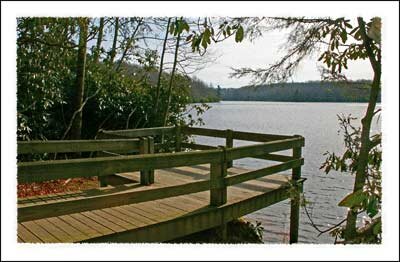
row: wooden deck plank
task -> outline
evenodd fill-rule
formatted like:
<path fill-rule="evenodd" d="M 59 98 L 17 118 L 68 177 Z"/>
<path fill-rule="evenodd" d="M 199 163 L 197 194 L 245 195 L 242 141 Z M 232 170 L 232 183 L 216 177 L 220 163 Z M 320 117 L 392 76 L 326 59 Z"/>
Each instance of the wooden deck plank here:
<path fill-rule="evenodd" d="M 156 207 L 166 211 L 171 212 L 174 214 L 179 215 L 181 215 L 185 213 L 185 211 L 178 209 L 178 208 L 167 205 L 162 201 L 154 201 L 156 205 Z"/>
<path fill-rule="evenodd" d="M 20 238 L 23 242 L 30 243 L 43 243 L 43 241 L 31 232 L 23 225 L 22 224 L 18 224 L 17 229 L 18 238 Z"/>
<path fill-rule="evenodd" d="M 195 207 L 192 206 L 192 207 L 177 205 L 176 200 L 163 200 L 162 202 L 163 204 L 168 206 L 168 207 L 177 209 L 185 213 L 190 212 L 197 208 L 197 206 Z"/>
<path fill-rule="evenodd" d="M 149 211 L 163 219 L 166 220 L 179 216 L 185 213 L 184 212 L 184 211 L 171 206 L 167 206 L 161 201 L 157 202 L 151 201 L 153 202 L 145 203 L 146 204 L 140 206 L 139 209 Z"/>
<path fill-rule="evenodd" d="M 136 227 L 134 224 L 130 223 L 127 222 L 119 218 L 118 215 L 120 213 L 109 211 L 110 212 L 106 212 L 103 210 L 95 210 L 91 212 L 93 213 L 100 216 L 109 221 L 111 221 L 121 227 L 125 229 L 131 229 Z"/>
<path fill-rule="evenodd" d="M 89 237 L 97 237 L 102 235 L 100 232 L 88 226 L 80 221 L 76 219 L 70 215 L 66 215 L 58 217 L 59 218 L 68 225 L 72 227 L 73 228 L 72 230 L 76 229 L 77 230 L 83 233 Z M 69 227 L 65 226 L 66 230 L 68 228 L 69 233 L 71 230 Z"/>
<path fill-rule="evenodd" d="M 189 200 L 183 201 L 183 196 L 182 196 L 171 199 L 162 199 L 161 201 L 167 205 L 173 208 L 179 209 L 186 212 L 192 212 L 202 207 L 198 203 L 187 201 Z"/>
<path fill-rule="evenodd" d="M 121 212 L 119 209 L 115 208 L 111 208 L 109 209 L 105 209 L 101 210 L 112 215 L 116 216 L 120 219 L 130 224 L 135 227 L 140 227 L 145 225 L 147 224 L 143 222 L 133 218 L 133 217 Z"/>
<path fill-rule="evenodd" d="M 37 237 L 43 242 L 48 243 L 58 243 L 61 241 L 59 240 L 51 234 L 44 228 L 33 221 L 26 221 L 28 222 L 23 222 L 22 225 L 23 225 L 27 228 Z"/>
<path fill-rule="evenodd" d="M 226 204 L 219 207 L 210 207 L 210 191 L 206 191 L 161 199 L 70 214 L 38 220 L 24 222 L 19 225 L 18 238 L 25 242 L 86 242 L 114 241 L 119 242 L 155 242 L 168 240 L 173 236 L 178 236 L 193 231 L 205 229 L 229 219 L 240 216 L 265 205 L 272 201 L 268 200 L 265 196 L 268 192 L 272 193 L 274 200 L 282 198 L 282 194 L 275 197 L 273 191 L 278 190 L 287 183 L 287 177 L 279 174 L 249 181 L 228 187 Z M 56 194 L 19 200 L 19 206 L 38 205 L 45 203 L 60 202 L 72 199 L 81 199 L 87 196 L 120 192 L 146 191 L 150 189 L 182 184 L 209 179 L 209 165 L 197 165 L 199 166 L 180 167 L 155 171 L 155 183 L 150 186 L 139 186 L 135 183 L 127 185 L 104 188 L 87 192 L 70 192 L 66 194 Z M 243 173 L 249 171 L 243 168 L 231 167 L 228 176 Z M 122 176 L 132 179 L 139 180 L 139 172 L 123 173 Z"/>
<path fill-rule="evenodd" d="M 159 212 L 159 214 L 163 217 L 167 219 L 167 218 L 171 217 L 175 217 L 182 214 L 182 212 L 180 209 L 178 212 L 175 208 L 175 211 L 172 207 L 168 209 L 166 208 L 161 207 L 159 203 L 155 203 L 153 200 L 151 203 L 150 209 Z"/>
<path fill-rule="evenodd" d="M 159 217 L 160 216 L 156 214 L 149 211 L 144 210 L 140 208 L 138 208 L 139 204 L 133 204 L 135 205 L 130 205 L 124 206 L 124 208 L 133 213 L 136 213 L 137 215 L 145 217 L 149 219 L 158 223 L 163 221 L 163 219 Z"/>
<path fill-rule="evenodd" d="M 120 243 L 135 242 L 139 243 L 144 242 L 154 242 L 167 241 L 182 236 L 220 225 L 233 219 L 281 201 L 288 198 L 288 194 L 287 189 L 283 187 L 276 190 L 265 193 L 261 193 L 253 197 L 235 203 L 231 203 L 217 207 L 209 208 L 203 212 L 196 212 L 170 220 L 155 224 L 146 227 L 111 235 L 89 240 L 87 242 L 122 242 Z M 173 234 L 168 234 L 165 232 L 173 232 Z"/>
<path fill-rule="evenodd" d="M 132 205 L 132 209 L 133 208 L 139 212 L 143 212 L 145 214 L 150 216 L 147 217 L 151 217 L 153 218 L 159 222 L 172 218 L 171 214 L 165 214 L 165 213 L 158 210 L 159 209 L 154 208 L 154 204 L 151 202 L 144 202 L 146 203 L 141 203 L 136 205 Z"/>
<path fill-rule="evenodd" d="M 139 226 L 143 226 L 155 223 L 156 222 L 158 221 L 151 219 L 150 219 L 146 217 L 131 211 L 131 210 L 126 207 L 128 206 L 119 206 L 121 207 L 117 207 L 113 208 L 115 209 L 119 212 L 128 216 L 132 218 L 134 222 L 139 224 Z"/>
<path fill-rule="evenodd" d="M 47 218 L 48 221 L 65 232 L 66 234 L 70 236 L 71 240 L 71 241 L 66 240 L 66 242 L 74 242 L 80 241 L 85 238 L 94 237 L 93 235 L 85 234 L 87 233 L 83 232 L 76 227 L 67 223 L 59 217 L 50 217 L 52 218 Z"/>
<path fill-rule="evenodd" d="M 109 234 L 113 233 L 113 231 L 107 227 L 106 227 L 99 223 L 85 216 L 80 213 L 76 213 L 78 214 L 71 214 L 70 216 L 84 224 L 89 227 L 99 232 L 103 235 Z"/>
<path fill-rule="evenodd" d="M 85 212 L 82 212 L 81 214 L 94 221 L 95 221 L 108 228 L 115 232 L 122 232 L 126 230 L 122 227 L 98 215 L 93 212 L 89 211 Z"/>
<path fill-rule="evenodd" d="M 54 236 L 61 242 L 71 242 L 80 241 L 87 237 L 88 236 L 82 235 L 83 237 L 72 237 L 74 236 L 68 234 L 59 227 L 58 227 L 53 223 L 50 221 L 55 219 L 41 219 L 33 221 L 38 224 L 44 228 L 48 231 Z"/>

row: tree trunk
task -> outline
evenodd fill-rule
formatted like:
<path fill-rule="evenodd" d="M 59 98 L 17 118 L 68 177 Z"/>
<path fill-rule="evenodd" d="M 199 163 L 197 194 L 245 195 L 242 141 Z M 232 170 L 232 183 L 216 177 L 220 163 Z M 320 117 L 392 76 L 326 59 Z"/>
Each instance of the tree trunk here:
<path fill-rule="evenodd" d="M 88 18 L 82 18 L 79 22 L 79 27 L 80 31 L 79 38 L 79 44 L 77 60 L 75 90 L 75 94 L 73 98 L 73 110 L 74 112 L 80 109 L 82 105 L 83 101 L 84 89 L 85 69 L 86 61 L 86 50 L 88 30 Z M 75 117 L 71 128 L 70 135 L 71 139 L 81 139 L 82 117 L 82 110 Z"/>
<path fill-rule="evenodd" d="M 176 42 L 175 51 L 174 57 L 173 66 L 169 83 L 168 92 L 168 97 L 166 109 L 164 115 L 163 122 L 163 126 L 166 126 L 166 124 L 169 112 L 169 108 L 171 103 L 172 89 L 174 76 L 176 68 L 180 40 L 181 33 L 178 33 Z"/>
<path fill-rule="evenodd" d="M 141 25 L 143 19 L 142 19 L 140 20 L 139 20 L 138 24 L 135 29 L 131 36 L 127 39 L 127 42 L 124 50 L 116 68 L 115 71 L 118 71 L 124 60 L 129 50 L 134 42 L 134 40 L 135 36 L 139 29 Z"/>
<path fill-rule="evenodd" d="M 165 36 L 163 44 L 163 46 L 160 61 L 160 66 L 159 70 L 157 83 L 156 90 L 156 98 L 154 107 L 153 112 L 155 117 L 158 111 L 159 101 L 160 94 L 161 80 L 161 78 L 163 70 L 164 57 L 166 48 L 166 45 L 168 37 L 169 29 L 171 18 L 168 18 L 168 19 Z"/>
<path fill-rule="evenodd" d="M 119 24 L 119 19 L 117 16 L 115 19 L 115 25 L 114 36 L 112 48 L 110 54 L 110 64 L 112 65 L 114 61 L 116 54 L 116 48 L 118 36 Z"/>
<path fill-rule="evenodd" d="M 362 18 L 358 18 L 358 23 L 360 28 L 360 32 L 363 39 L 363 44 L 367 52 L 371 64 L 374 71 L 374 76 L 371 88 L 369 101 L 366 113 L 362 120 L 361 145 L 358 161 L 354 185 L 353 192 L 360 190 L 364 187 L 366 179 L 368 162 L 368 157 L 370 149 L 370 131 L 372 119 L 374 115 L 375 108 L 380 90 L 381 69 L 380 58 L 380 54 L 378 54 L 378 61 L 376 60 L 371 47 L 371 39 L 366 35 L 365 23 Z M 347 216 L 347 220 L 344 235 L 345 240 L 348 241 L 356 237 L 357 233 L 356 226 L 357 214 L 356 210 L 349 209 Z"/>
<path fill-rule="evenodd" d="M 99 61 L 100 52 L 102 39 L 103 38 L 104 20 L 103 16 L 101 19 L 100 17 L 100 22 L 98 36 L 97 40 L 96 47 L 94 55 L 94 59 L 95 63 L 98 63 Z"/>

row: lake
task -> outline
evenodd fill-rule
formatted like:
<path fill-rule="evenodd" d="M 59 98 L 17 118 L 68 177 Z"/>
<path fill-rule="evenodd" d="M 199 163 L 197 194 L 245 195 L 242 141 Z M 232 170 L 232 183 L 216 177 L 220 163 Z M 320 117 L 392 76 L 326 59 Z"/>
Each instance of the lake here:
<path fill-rule="evenodd" d="M 313 222 L 323 230 L 341 221 L 346 213 L 346 208 L 338 207 L 337 203 L 352 190 L 354 177 L 350 175 L 332 171 L 327 175 L 319 168 L 325 159 L 324 152 L 328 151 L 342 154 L 344 147 L 342 134 L 338 134 L 339 128 L 337 114 L 351 114 L 358 119 L 353 123 L 358 126 L 367 106 L 367 103 L 298 103 L 276 102 L 234 102 L 225 101 L 218 103 L 210 103 L 211 108 L 202 117 L 205 123 L 203 127 L 221 129 L 231 129 L 241 131 L 250 131 L 264 133 L 288 135 L 298 134 L 305 137 L 305 145 L 303 152 L 305 163 L 302 169 L 302 176 L 308 179 L 303 186 L 306 198 L 310 203 L 307 207 L 312 216 Z M 249 221 L 260 221 L 264 229 L 264 242 L 269 243 L 287 243 L 288 239 L 290 210 L 289 201 L 284 201 L 246 216 Z M 318 237 L 318 233 L 311 225 L 303 209 L 301 209 L 301 214 L 299 234 L 299 242 L 306 243 L 333 243 L 334 239 L 326 233 Z M 234 161 L 234 165 L 250 168 L 257 168 L 265 166 L 266 161 L 248 158 Z M 195 137 L 196 142 L 203 144 L 216 144 L 224 145 L 225 141 L 217 138 L 203 137 Z M 372 128 L 373 132 L 380 132 L 380 122 L 374 121 Z M 243 141 L 235 141 L 235 146 L 244 145 L 250 143 Z"/>

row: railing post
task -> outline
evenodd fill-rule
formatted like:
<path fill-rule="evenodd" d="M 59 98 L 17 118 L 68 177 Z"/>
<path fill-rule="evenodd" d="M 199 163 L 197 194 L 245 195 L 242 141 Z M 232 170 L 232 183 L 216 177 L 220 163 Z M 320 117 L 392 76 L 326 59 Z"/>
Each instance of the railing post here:
<path fill-rule="evenodd" d="M 155 150 L 154 152 L 154 138 L 151 136 L 149 136 L 148 139 L 148 153 L 150 154 L 154 154 Z M 148 171 L 149 173 L 149 184 L 153 184 L 154 182 L 154 171 L 155 173 L 154 169 Z"/>
<path fill-rule="evenodd" d="M 227 201 L 227 188 L 225 184 L 224 178 L 227 174 L 226 156 L 226 152 L 225 147 L 221 146 L 220 147 L 222 150 L 221 155 L 221 159 L 219 162 L 211 163 L 210 166 L 210 187 L 211 185 L 210 194 L 210 206 L 217 206 L 225 204 Z"/>
<path fill-rule="evenodd" d="M 147 137 L 140 137 L 140 143 L 139 154 L 148 154 L 149 150 L 149 146 L 148 139 Z M 149 170 L 141 170 L 140 173 L 140 184 L 143 185 L 149 185 L 150 183 L 150 174 Z"/>
<path fill-rule="evenodd" d="M 291 208 L 290 213 L 290 241 L 289 239 L 290 244 L 299 242 L 298 241 L 299 220 L 300 198 L 300 192 L 298 192 L 294 197 L 293 195 L 290 204 Z M 292 169 L 292 181 L 295 182 L 301 178 L 301 166 L 297 167 Z M 302 157 L 302 147 L 294 147 L 292 157 L 298 159 Z"/>
<path fill-rule="evenodd" d="M 233 146 L 233 130 L 229 129 L 227 129 L 226 132 L 226 148 L 232 148 Z M 227 168 L 229 168 L 233 166 L 233 161 L 231 160 L 227 162 Z"/>
<path fill-rule="evenodd" d="M 100 176 L 98 177 L 99 185 L 100 187 L 104 187 L 108 186 L 107 179 L 109 176 Z M 104 139 L 108 138 L 106 134 L 104 133 L 102 129 L 98 131 L 98 134 L 97 134 L 95 139 L 99 138 L 100 139 Z M 106 154 L 100 151 L 98 152 L 96 152 L 96 156 L 99 157 L 106 156 Z M 109 175 L 111 176 L 113 175 Z"/>
<path fill-rule="evenodd" d="M 176 126 L 175 143 L 175 152 L 180 152 L 181 150 L 181 143 L 182 139 L 181 134 L 181 126 Z"/>

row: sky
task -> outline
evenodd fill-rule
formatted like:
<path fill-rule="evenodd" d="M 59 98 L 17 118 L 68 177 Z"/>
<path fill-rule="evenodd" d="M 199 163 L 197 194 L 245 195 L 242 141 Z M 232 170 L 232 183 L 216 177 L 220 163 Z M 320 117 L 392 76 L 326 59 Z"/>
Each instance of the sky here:
<path fill-rule="evenodd" d="M 216 61 L 210 64 L 204 69 L 194 74 L 199 78 L 208 83 L 212 83 L 215 86 L 219 85 L 223 88 L 238 88 L 242 86 L 250 84 L 251 78 L 229 78 L 229 73 L 232 72 L 231 67 L 236 68 L 244 67 L 257 68 L 264 68 L 273 63 L 285 54 L 281 47 L 285 43 L 286 37 L 286 33 L 275 31 L 263 33 L 263 36 L 253 42 L 246 40 L 240 43 L 236 43 L 232 37 L 224 41 L 209 47 L 219 55 Z M 323 64 L 317 62 L 319 55 L 316 54 L 302 61 L 292 80 L 301 82 L 311 80 L 321 80 L 319 69 L 317 68 Z M 368 60 L 354 62 L 350 60 L 349 65 L 349 70 L 344 72 L 349 79 L 372 79 L 372 71 Z"/>
<path fill-rule="evenodd" d="M 207 49 L 207 56 L 211 53 L 212 61 L 205 68 L 193 73 L 194 76 L 215 87 L 220 86 L 223 88 L 237 88 L 251 84 L 251 78 L 245 77 L 239 79 L 235 78 L 230 78 L 229 75 L 232 71 L 232 68 L 250 67 L 251 68 L 265 68 L 269 65 L 277 61 L 285 55 L 285 51 L 282 47 L 286 41 L 288 31 L 274 30 L 276 31 L 263 32 L 262 36 L 252 41 L 246 38 L 241 43 L 236 43 L 233 36 L 219 43 L 212 43 Z M 320 80 L 321 78 L 318 68 L 324 65 L 317 61 L 321 54 L 317 53 L 304 59 L 293 76 L 289 81 L 302 82 L 312 80 Z M 369 60 L 364 60 L 360 61 L 348 61 L 349 69 L 343 72 L 348 78 L 353 80 L 360 79 L 371 79 L 373 74 Z M 102 44 L 103 48 L 110 49 L 112 44 L 113 32 L 106 32 L 104 40 Z M 160 55 L 162 45 L 161 41 L 155 41 L 147 40 L 147 44 L 152 48 L 156 48 Z M 170 63 L 166 67 L 170 70 L 173 59 L 173 53 L 166 54 L 165 61 Z M 96 43 L 96 38 L 89 43 L 88 49 Z M 164 38 L 164 32 L 159 32 L 155 29 L 160 38 Z M 131 62 L 136 62 L 132 59 Z"/>

